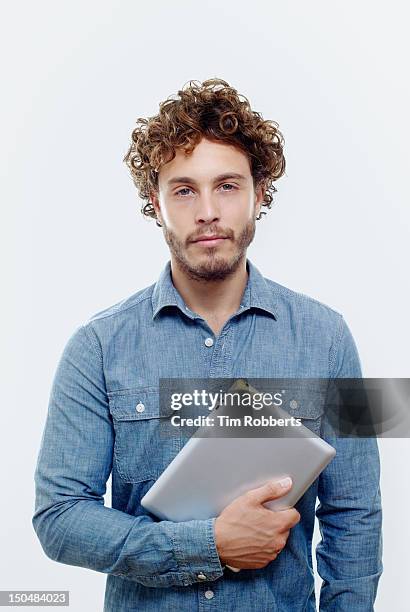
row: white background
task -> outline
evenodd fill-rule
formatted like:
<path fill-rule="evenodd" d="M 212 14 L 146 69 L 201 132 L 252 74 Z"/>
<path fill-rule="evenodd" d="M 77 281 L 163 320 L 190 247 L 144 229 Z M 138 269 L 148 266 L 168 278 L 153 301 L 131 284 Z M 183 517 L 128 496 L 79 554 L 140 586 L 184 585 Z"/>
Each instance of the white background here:
<path fill-rule="evenodd" d="M 409 377 L 409 153 L 408 16 L 405 2 L 242 2 L 153 2 L 73 1 L 3 2 L 0 38 L 2 78 L 1 114 L 2 292 L 2 345 L 1 544 L 0 589 L 70 589 L 72 611 L 102 609 L 105 575 L 90 570 L 58 564 L 45 557 L 31 524 L 34 502 L 33 474 L 46 414 L 50 386 L 58 358 L 72 330 L 94 313 L 154 282 L 169 256 L 160 228 L 142 218 L 136 193 L 123 160 L 136 118 L 156 114 L 159 102 L 179 90 L 189 79 L 223 78 L 249 98 L 254 110 L 278 122 L 286 141 L 287 174 L 278 183 L 277 203 L 257 225 L 256 237 L 247 254 L 265 276 L 318 299 L 343 313 L 357 342 L 365 376 Z M 384 507 L 384 573 L 380 582 L 376 611 L 408 611 L 409 542 L 408 483 L 409 439 L 379 440 L 382 462 L 382 491 Z"/>

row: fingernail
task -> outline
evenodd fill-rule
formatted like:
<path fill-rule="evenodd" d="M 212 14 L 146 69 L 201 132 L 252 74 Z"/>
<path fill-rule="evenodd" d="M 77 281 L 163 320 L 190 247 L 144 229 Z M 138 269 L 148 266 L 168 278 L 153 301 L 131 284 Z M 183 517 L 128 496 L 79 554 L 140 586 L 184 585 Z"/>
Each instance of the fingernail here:
<path fill-rule="evenodd" d="M 292 483 L 292 481 L 290 477 L 285 477 L 287 478 L 282 479 L 279 481 L 279 485 L 283 488 L 288 488 Z"/>

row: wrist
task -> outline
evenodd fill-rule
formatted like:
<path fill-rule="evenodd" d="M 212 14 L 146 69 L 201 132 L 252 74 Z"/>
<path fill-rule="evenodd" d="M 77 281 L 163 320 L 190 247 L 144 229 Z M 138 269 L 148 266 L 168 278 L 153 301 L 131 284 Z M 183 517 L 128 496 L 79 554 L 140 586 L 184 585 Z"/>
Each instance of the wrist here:
<path fill-rule="evenodd" d="M 221 524 L 220 517 L 217 517 L 214 522 L 214 533 L 215 547 L 221 564 L 224 570 L 226 564 L 226 560 L 224 557 L 223 552 L 222 539 Z"/>

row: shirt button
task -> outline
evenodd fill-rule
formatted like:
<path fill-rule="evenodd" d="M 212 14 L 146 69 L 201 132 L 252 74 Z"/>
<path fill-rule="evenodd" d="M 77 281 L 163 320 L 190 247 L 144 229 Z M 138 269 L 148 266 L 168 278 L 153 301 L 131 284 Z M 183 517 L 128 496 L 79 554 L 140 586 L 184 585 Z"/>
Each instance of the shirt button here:
<path fill-rule="evenodd" d="M 214 596 L 214 592 L 211 590 L 206 590 L 204 594 L 207 599 L 212 599 Z"/>
<path fill-rule="evenodd" d="M 207 339 L 206 337 L 205 344 L 207 347 L 211 347 L 214 343 L 213 339 L 210 337 L 208 337 Z"/>
<path fill-rule="evenodd" d="M 145 409 L 145 407 L 143 403 L 138 403 L 136 407 L 136 411 L 139 413 L 142 413 Z"/>
<path fill-rule="evenodd" d="M 202 572 L 200 572 L 197 576 L 198 579 L 201 580 L 207 580 L 207 579 L 206 575 Z"/>

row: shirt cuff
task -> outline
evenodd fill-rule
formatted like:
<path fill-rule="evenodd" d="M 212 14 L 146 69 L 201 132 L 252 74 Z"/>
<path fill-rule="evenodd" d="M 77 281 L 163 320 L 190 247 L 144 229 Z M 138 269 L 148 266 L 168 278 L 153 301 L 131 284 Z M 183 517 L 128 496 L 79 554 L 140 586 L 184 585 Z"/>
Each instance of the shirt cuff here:
<path fill-rule="evenodd" d="M 185 586 L 195 583 L 215 580 L 224 574 L 222 566 L 217 552 L 214 534 L 214 526 L 215 518 L 210 519 L 185 521 L 177 523 L 167 521 L 163 523 L 167 530 L 173 545 L 174 554 L 178 564 L 179 570 L 184 576 L 183 582 Z"/>

